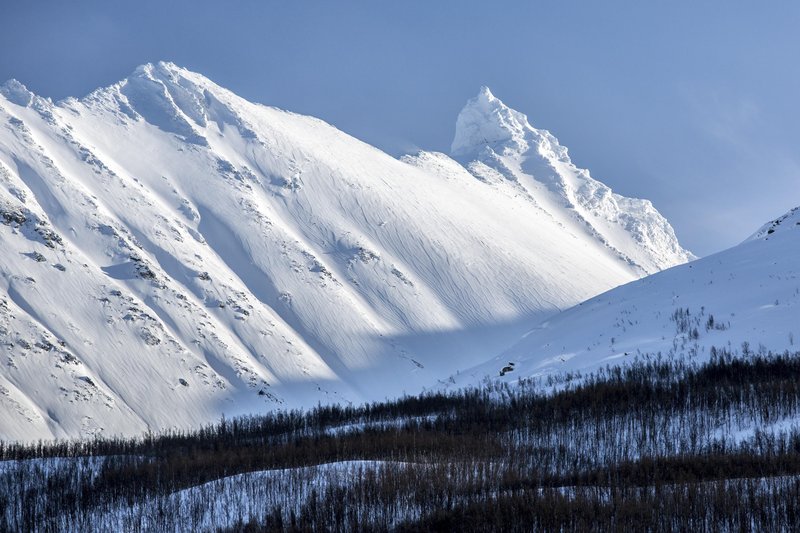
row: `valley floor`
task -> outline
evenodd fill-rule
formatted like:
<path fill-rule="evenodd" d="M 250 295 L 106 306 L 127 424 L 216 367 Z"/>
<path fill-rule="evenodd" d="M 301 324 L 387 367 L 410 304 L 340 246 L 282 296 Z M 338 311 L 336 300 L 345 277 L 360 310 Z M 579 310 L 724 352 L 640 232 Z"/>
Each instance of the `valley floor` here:
<path fill-rule="evenodd" d="M 606 368 L 591 375 L 572 374 L 508 384 L 494 382 L 459 392 L 430 394 L 359 407 L 330 407 L 227 420 L 193 432 L 149 435 L 134 439 L 59 442 L 27 445 L 0 442 L 0 530 L 23 531 L 379 531 L 682 530 L 686 531 L 797 530 L 800 518 L 800 352 L 737 354 L 715 348 L 708 362 L 643 357 L 623 367 Z"/>

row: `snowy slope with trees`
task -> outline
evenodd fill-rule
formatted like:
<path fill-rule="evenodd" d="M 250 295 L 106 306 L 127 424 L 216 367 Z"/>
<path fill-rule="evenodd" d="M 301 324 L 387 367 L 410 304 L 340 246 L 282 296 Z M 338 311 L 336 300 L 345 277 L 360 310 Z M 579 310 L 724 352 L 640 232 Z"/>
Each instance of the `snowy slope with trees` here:
<path fill-rule="evenodd" d="M 459 115 L 452 157 L 425 152 L 397 160 L 317 119 L 247 102 L 202 76 L 165 62 L 140 66 L 129 78 L 80 98 L 53 102 L 35 95 L 12 79 L 0 91 L 0 438 L 23 439 L 114 434 L 193 426 L 235 414 L 334 401 L 364 401 L 416 391 L 501 349 L 536 321 L 610 288 L 691 258 L 649 202 L 620 197 L 573 165 L 557 140 L 483 90 Z"/>
<path fill-rule="evenodd" d="M 649 357 L 668 359 L 686 358 L 700 362 L 708 360 L 713 351 L 745 356 L 755 353 L 796 352 L 800 342 L 800 207 L 766 224 L 743 243 L 720 253 L 675 267 L 609 291 L 548 319 L 529 332 L 510 349 L 491 360 L 452 377 L 455 383 L 473 383 L 488 376 L 506 381 L 513 381 L 523 377 L 563 376 L 576 372 L 594 372 L 603 367 Z"/>

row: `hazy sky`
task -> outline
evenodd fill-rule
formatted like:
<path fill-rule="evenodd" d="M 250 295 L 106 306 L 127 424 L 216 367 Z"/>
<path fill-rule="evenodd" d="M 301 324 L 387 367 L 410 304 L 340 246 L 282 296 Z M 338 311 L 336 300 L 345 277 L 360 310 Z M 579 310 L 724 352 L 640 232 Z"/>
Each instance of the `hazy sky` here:
<path fill-rule="evenodd" d="M 395 155 L 420 148 L 448 152 L 458 110 L 485 84 L 505 103 L 527 114 L 534 126 L 551 130 L 570 150 L 573 160 L 622 194 L 648 198 L 670 219 L 684 245 L 703 256 L 741 241 L 763 223 L 800 203 L 800 2 L 756 2 L 478 1 L 311 2 L 291 1 L 114 1 L 84 2 L 3 0 L 0 4 L 0 79 L 17 78 L 38 94 L 58 98 L 85 93 L 125 77 L 139 64 L 164 59 L 201 73 L 248 99 L 318 117 Z"/>

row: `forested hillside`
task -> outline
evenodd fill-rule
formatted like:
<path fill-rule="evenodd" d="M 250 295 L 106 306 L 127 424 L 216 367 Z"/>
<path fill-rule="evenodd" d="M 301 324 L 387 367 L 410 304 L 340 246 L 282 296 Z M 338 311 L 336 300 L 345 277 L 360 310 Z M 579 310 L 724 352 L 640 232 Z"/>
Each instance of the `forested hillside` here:
<path fill-rule="evenodd" d="M 585 376 L 574 374 L 510 385 L 496 383 L 456 393 L 436 393 L 358 407 L 328 407 L 227 420 L 194 432 L 147 435 L 137 439 L 83 441 L 1 446 L 0 530 L 191 530 L 264 531 L 361 530 L 365 531 L 498 530 L 682 530 L 687 531 L 790 530 L 800 527 L 800 427 L 800 353 L 735 353 L 715 348 L 710 360 L 702 364 L 652 357 Z"/>

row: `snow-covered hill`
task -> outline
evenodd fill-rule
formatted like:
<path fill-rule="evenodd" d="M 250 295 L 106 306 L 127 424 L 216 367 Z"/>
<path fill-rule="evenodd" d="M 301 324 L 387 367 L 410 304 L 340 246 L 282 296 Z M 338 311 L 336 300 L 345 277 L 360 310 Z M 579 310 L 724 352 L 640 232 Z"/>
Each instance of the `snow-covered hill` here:
<path fill-rule="evenodd" d="M 363 401 L 410 392 L 498 351 L 535 321 L 610 288 L 688 259 L 668 224 L 647 202 L 619 197 L 575 167 L 551 134 L 530 128 L 524 116 L 505 107 L 485 89 L 469 103 L 458 119 L 453 154 L 464 166 L 444 154 L 422 152 L 399 161 L 321 121 L 245 101 L 203 77 L 167 62 L 140 66 L 129 78 L 80 98 L 51 103 L 12 80 L 0 88 L 0 437 L 18 439 L 126 433 L 196 425 L 227 415 L 334 401 Z"/>
<path fill-rule="evenodd" d="M 454 376 L 453 381 L 460 384 L 474 383 L 488 377 L 509 381 L 525 377 L 556 375 L 575 371 L 590 372 L 610 364 L 624 363 L 640 356 L 685 357 L 701 361 L 709 358 L 712 347 L 740 354 L 763 352 L 797 351 L 800 346 L 800 207 L 766 224 L 742 244 L 714 255 L 672 268 L 606 292 L 553 317 L 529 332 L 510 349 L 491 360 Z"/>

